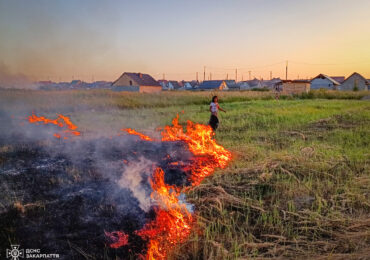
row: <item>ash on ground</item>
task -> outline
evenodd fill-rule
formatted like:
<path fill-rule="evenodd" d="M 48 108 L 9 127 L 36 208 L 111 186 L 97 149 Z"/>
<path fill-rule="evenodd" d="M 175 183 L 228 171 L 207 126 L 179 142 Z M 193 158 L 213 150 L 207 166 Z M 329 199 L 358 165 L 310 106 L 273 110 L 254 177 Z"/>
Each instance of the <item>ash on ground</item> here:
<path fill-rule="evenodd" d="M 180 142 L 153 142 L 143 141 L 134 136 L 119 136 L 111 138 L 65 140 L 36 138 L 32 141 L 23 135 L 12 134 L 0 139 L 0 211 L 0 248 L 10 248 L 10 244 L 18 244 L 23 248 L 38 248 L 44 253 L 58 253 L 61 259 L 102 258 L 133 258 L 145 253 L 147 243 L 134 233 L 142 228 L 144 224 L 155 217 L 154 205 L 150 198 L 151 189 L 149 179 L 155 166 L 160 166 L 165 172 L 165 180 L 167 184 L 180 186 L 189 185 L 187 174 L 182 165 L 191 164 L 192 156 L 185 144 Z M 116 230 L 124 231 L 129 237 L 128 245 L 117 249 L 111 249 L 105 231 L 110 232 Z M 133 181 L 126 186 L 125 178 Z"/>

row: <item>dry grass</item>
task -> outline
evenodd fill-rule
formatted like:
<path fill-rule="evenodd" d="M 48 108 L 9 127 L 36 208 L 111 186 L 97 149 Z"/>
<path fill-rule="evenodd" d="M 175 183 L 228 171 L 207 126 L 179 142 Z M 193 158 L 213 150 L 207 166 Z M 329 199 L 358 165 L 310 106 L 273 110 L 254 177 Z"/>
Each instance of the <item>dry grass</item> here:
<path fill-rule="evenodd" d="M 171 259 L 287 259 L 370 259 L 370 155 L 370 102 L 358 100 L 368 92 L 344 92 L 317 91 L 297 97 L 284 97 L 279 101 L 274 100 L 271 92 L 243 92 L 217 93 L 228 112 L 221 115 L 221 125 L 216 135 L 217 141 L 233 152 L 233 161 L 227 169 L 217 172 L 187 194 L 188 201 L 194 204 L 197 223 L 193 233 L 187 242 L 179 246 L 171 255 Z M 57 92 L 37 91 L 1 91 L 2 109 L 19 108 L 21 104 L 33 107 L 41 113 L 68 112 L 82 130 L 90 131 L 101 122 L 117 131 L 123 125 L 145 131 L 169 123 L 174 114 L 185 110 L 180 119 L 183 124 L 188 119 L 204 123 L 208 121 L 208 105 L 212 92 L 169 92 L 156 95 L 142 95 L 134 93 L 117 93 L 106 91 L 65 91 Z M 71 176 L 77 178 L 82 174 L 70 169 Z M 23 205 L 19 203 L 18 208 L 22 209 Z"/>
<path fill-rule="evenodd" d="M 251 258 L 262 259 L 274 258 L 283 259 L 289 258 L 330 259 L 368 259 L 370 248 L 370 157 L 368 152 L 361 153 L 361 157 L 351 155 L 352 150 L 369 149 L 370 123 L 369 106 L 364 110 L 340 114 L 325 118 L 289 131 L 279 131 L 277 136 L 294 140 L 283 146 L 267 136 L 263 141 L 267 147 L 274 148 L 275 152 L 261 159 L 251 159 L 239 152 L 235 153 L 235 164 L 244 159 L 249 159 L 253 163 L 245 163 L 245 167 L 231 165 L 226 171 L 216 174 L 189 193 L 189 201 L 197 206 L 198 224 L 201 228 L 201 233 L 194 233 L 192 238 L 174 253 L 173 259 L 182 259 L 185 253 L 188 259 L 247 259 Z M 327 145 L 334 150 L 339 148 L 339 153 L 323 154 Z M 343 135 L 347 139 L 346 144 L 337 143 Z M 343 149 L 347 145 L 351 147 Z"/>

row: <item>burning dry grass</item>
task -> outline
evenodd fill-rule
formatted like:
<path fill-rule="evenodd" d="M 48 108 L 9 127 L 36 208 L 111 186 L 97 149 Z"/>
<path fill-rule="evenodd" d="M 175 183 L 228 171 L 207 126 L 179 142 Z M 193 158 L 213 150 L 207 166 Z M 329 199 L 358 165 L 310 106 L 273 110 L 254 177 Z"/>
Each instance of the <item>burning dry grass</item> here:
<path fill-rule="evenodd" d="M 250 100 L 247 94 L 221 93 L 221 98 L 228 113 L 221 116 L 221 125 L 216 135 L 216 140 L 233 153 L 233 161 L 227 168 L 216 173 L 188 191 L 187 201 L 195 205 L 196 226 L 187 240 L 177 245 L 167 258 L 174 259 L 257 259 L 280 258 L 341 259 L 367 259 L 370 252 L 370 153 L 370 104 L 366 101 L 348 100 Z M 69 111 L 69 116 L 75 118 L 81 131 L 92 128 L 101 121 L 117 129 L 131 127 L 148 134 L 149 129 L 169 124 L 171 119 L 178 111 L 186 110 L 180 118 L 180 124 L 187 119 L 197 122 L 206 123 L 208 119 L 208 106 L 210 93 L 165 93 L 162 98 L 155 95 L 135 95 L 111 94 L 99 92 L 87 93 L 57 92 L 61 99 L 77 99 L 59 107 Z M 15 212 L 23 214 L 37 210 L 44 210 L 46 203 L 41 200 L 32 205 L 23 202 L 21 194 L 5 193 L 6 198 L 14 205 Z M 106 248 L 102 254 L 93 255 L 87 247 L 72 243 L 69 249 L 88 259 L 103 255 L 107 259 L 113 258 Z M 79 168 L 67 166 L 70 183 L 84 180 L 86 172 Z M 0 162 L 3 166 L 21 145 L 17 149 L 10 145 L 1 147 Z M 48 101 L 36 108 L 44 109 L 54 116 L 57 109 Z M 6 229 L 7 239 L 13 242 L 17 239 L 10 230 L 12 226 L 3 224 Z M 358 98 L 363 94 L 349 92 L 335 98 Z M 333 98 L 325 95 L 337 95 L 330 92 L 315 92 L 316 97 Z M 103 210 L 108 215 L 113 214 L 115 210 L 107 205 Z M 61 182 L 57 175 L 49 180 L 52 185 Z M 122 258 L 123 251 L 117 251 L 117 258 Z M 32 92 L 32 98 L 38 99 L 36 92 Z M 79 107 L 76 100 L 82 101 L 83 106 Z M 41 96 L 47 96 L 49 92 L 42 92 Z M 258 96 L 262 99 L 270 99 L 270 97 Z M 146 105 L 157 109 L 146 109 Z M 117 106 L 118 101 L 126 104 Z M 33 101 L 37 107 L 38 101 Z"/>

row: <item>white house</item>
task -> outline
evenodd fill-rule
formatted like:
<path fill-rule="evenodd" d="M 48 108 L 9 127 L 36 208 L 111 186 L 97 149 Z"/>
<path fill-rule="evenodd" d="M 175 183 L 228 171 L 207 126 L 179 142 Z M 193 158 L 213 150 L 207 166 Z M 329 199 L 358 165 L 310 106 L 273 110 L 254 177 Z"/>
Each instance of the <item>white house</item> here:
<path fill-rule="evenodd" d="M 178 81 L 168 81 L 166 85 L 167 89 L 170 90 L 177 90 L 181 89 L 181 86 Z"/>
<path fill-rule="evenodd" d="M 197 88 L 195 87 L 199 85 L 199 82 L 194 80 L 193 81 L 187 82 L 185 82 L 183 88 L 186 90 L 191 90 Z"/>
<path fill-rule="evenodd" d="M 339 89 L 342 90 L 368 90 L 370 85 L 370 82 L 361 75 L 360 74 L 355 72 L 344 81 L 341 85 Z"/>
<path fill-rule="evenodd" d="M 168 81 L 163 79 L 162 80 L 158 80 L 158 83 L 162 86 L 162 90 L 168 90 L 167 87 L 167 83 Z"/>
<path fill-rule="evenodd" d="M 239 86 L 240 90 L 247 90 L 251 89 L 250 84 L 249 86 L 248 82 L 244 81 L 239 82 L 237 83 Z"/>
<path fill-rule="evenodd" d="M 239 84 L 243 84 L 244 85 L 244 89 L 246 89 L 248 86 L 248 89 L 258 88 L 262 88 L 263 86 L 260 80 L 259 80 L 255 78 L 256 79 L 250 80 L 239 82 Z"/>
<path fill-rule="evenodd" d="M 337 90 L 340 85 L 340 83 L 331 77 L 328 76 L 323 74 L 319 74 L 319 75 L 312 79 L 310 85 L 311 83 L 310 88 L 311 90 L 320 89 L 324 89 Z"/>

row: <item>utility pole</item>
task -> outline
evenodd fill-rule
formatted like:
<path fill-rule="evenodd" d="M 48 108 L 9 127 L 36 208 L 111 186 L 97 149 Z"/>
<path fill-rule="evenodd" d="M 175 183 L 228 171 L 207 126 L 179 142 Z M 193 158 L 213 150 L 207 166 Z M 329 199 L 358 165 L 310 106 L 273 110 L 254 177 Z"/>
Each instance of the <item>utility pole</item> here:
<path fill-rule="evenodd" d="M 228 79 L 228 74 L 227 72 L 226 79 L 227 81 Z"/>
<path fill-rule="evenodd" d="M 210 73 L 210 80 L 212 80 L 212 73 Z"/>
<path fill-rule="evenodd" d="M 204 77 L 203 81 L 205 81 L 206 70 L 206 66 L 204 66 Z"/>
<path fill-rule="evenodd" d="M 196 72 L 196 80 L 198 83 L 198 72 Z"/>
<path fill-rule="evenodd" d="M 235 71 L 236 75 L 235 76 L 235 81 L 237 81 L 237 68 Z"/>
<path fill-rule="evenodd" d="M 242 81 L 244 81 L 243 78 L 243 73 L 242 76 Z"/>
<path fill-rule="evenodd" d="M 248 71 L 249 75 L 249 80 L 251 80 L 251 71 Z"/>
<path fill-rule="evenodd" d="M 272 80 L 272 71 L 270 71 L 270 80 Z"/>
<path fill-rule="evenodd" d="M 288 73 L 288 59 L 286 62 L 286 79 L 287 81 Z"/>

